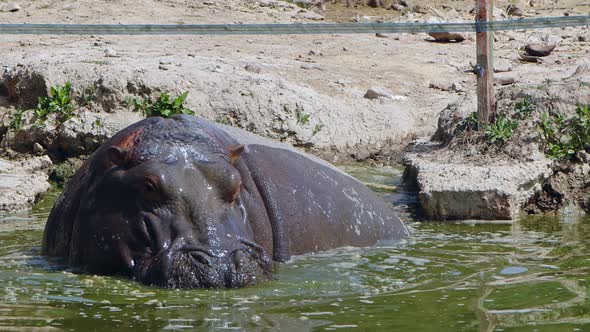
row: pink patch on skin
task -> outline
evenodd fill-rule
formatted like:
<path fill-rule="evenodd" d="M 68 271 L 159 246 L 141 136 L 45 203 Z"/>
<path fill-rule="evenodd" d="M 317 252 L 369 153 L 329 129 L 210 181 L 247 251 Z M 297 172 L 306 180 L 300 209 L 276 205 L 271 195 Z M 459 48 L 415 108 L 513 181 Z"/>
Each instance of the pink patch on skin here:
<path fill-rule="evenodd" d="M 135 145 L 137 137 L 143 132 L 143 128 L 138 128 L 140 129 L 135 130 L 124 136 L 117 142 L 116 142 L 111 146 L 115 146 L 126 152 L 127 157 L 126 160 L 128 162 L 131 155 L 131 151 Z M 116 165 L 112 161 L 108 160 L 110 158 L 107 158 L 108 162 L 107 169 Z"/>
<path fill-rule="evenodd" d="M 135 139 L 143 132 L 143 128 L 140 128 L 136 130 L 121 138 L 121 140 L 113 145 L 126 150 L 131 150 L 135 144 Z"/>

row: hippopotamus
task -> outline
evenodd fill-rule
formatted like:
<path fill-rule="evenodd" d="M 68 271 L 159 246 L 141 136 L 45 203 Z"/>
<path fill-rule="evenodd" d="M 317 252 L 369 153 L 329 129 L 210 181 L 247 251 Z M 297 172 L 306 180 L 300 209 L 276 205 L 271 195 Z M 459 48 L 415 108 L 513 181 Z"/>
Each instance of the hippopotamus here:
<path fill-rule="evenodd" d="M 74 175 L 53 207 L 44 230 L 42 252 L 46 256 L 61 258 L 63 263 L 81 273 L 128 276 L 144 284 L 169 288 L 229 288 L 249 286 L 270 278 L 276 262 L 285 262 L 295 255 L 325 250 L 342 246 L 369 246 L 383 239 L 397 240 L 408 236 L 408 231 L 388 204 L 355 179 L 320 159 L 283 144 L 261 137 L 240 129 L 213 123 L 193 116 L 181 115 L 168 118 L 147 118 L 120 131 L 95 151 Z"/>

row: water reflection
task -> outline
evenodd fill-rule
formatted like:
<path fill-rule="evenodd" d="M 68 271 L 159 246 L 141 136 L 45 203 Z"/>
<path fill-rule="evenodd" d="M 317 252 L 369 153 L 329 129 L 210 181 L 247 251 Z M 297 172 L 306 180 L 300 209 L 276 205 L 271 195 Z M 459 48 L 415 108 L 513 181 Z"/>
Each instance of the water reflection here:
<path fill-rule="evenodd" d="M 55 270 L 38 254 L 43 226 L 55 193 L 31 212 L 0 216 L 0 330 L 80 330 L 97 331 L 119 329 L 134 331 L 173 330 L 292 330 L 301 331 L 322 330 L 445 331 L 590 331 L 590 304 L 588 300 L 588 282 L 590 218 L 565 223 L 555 218 L 525 218 L 514 224 L 486 224 L 466 223 L 452 224 L 411 222 L 414 197 L 399 190 L 399 169 L 357 168 L 346 167 L 348 171 L 368 182 L 386 184 L 379 193 L 395 204 L 401 215 L 416 231 L 412 239 L 394 243 L 383 242 L 372 248 L 340 248 L 327 252 L 296 257 L 286 264 L 279 265 L 275 280 L 256 287 L 238 290 L 163 290 L 144 286 L 128 280 L 111 277 L 77 275 L 67 271 Z"/>

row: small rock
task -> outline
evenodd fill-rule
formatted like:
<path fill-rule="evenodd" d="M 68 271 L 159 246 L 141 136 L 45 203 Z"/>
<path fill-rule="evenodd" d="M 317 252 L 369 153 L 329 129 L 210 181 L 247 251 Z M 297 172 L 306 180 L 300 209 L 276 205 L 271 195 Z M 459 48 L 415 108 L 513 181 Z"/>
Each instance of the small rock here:
<path fill-rule="evenodd" d="M 317 65 L 307 64 L 303 64 L 299 67 L 302 69 L 307 70 L 323 70 L 322 68 Z"/>
<path fill-rule="evenodd" d="M 577 40 L 580 42 L 589 42 L 590 40 L 590 33 L 586 34 L 582 34 L 577 36 Z"/>
<path fill-rule="evenodd" d="M 447 91 L 451 91 L 452 89 L 452 83 L 443 81 L 433 81 L 429 83 L 429 88 L 438 89 L 438 90 Z"/>
<path fill-rule="evenodd" d="M 444 43 L 452 41 L 459 42 L 461 42 L 465 40 L 465 38 L 462 34 L 458 33 L 442 32 L 431 32 L 427 34 L 436 40 L 436 42 L 444 42 Z"/>
<path fill-rule="evenodd" d="M 524 11 L 520 8 L 514 5 L 509 5 L 506 11 L 508 15 L 514 16 L 521 17 L 525 15 Z"/>
<path fill-rule="evenodd" d="M 451 90 L 457 92 L 464 92 L 465 90 L 461 84 L 457 82 L 453 82 L 451 85 Z"/>
<path fill-rule="evenodd" d="M 168 65 L 172 64 L 172 62 L 168 60 L 161 60 L 160 59 L 159 64 L 164 65 Z"/>
<path fill-rule="evenodd" d="M 406 8 L 405 7 L 399 4 L 392 4 L 390 8 L 391 9 L 397 11 L 402 11 Z"/>
<path fill-rule="evenodd" d="M 164 70 L 165 71 L 169 69 L 167 66 L 163 65 L 159 65 L 159 67 L 158 67 L 160 70 Z"/>
<path fill-rule="evenodd" d="M 581 161 L 585 163 L 590 163 L 590 154 L 583 150 L 576 152 L 576 158 Z"/>
<path fill-rule="evenodd" d="M 108 48 L 104 50 L 105 57 L 116 57 L 118 56 L 117 52 L 113 49 L 112 48 Z"/>
<path fill-rule="evenodd" d="M 38 154 L 43 154 L 45 150 L 42 145 L 37 142 L 36 141 L 33 145 L 33 153 Z"/>
<path fill-rule="evenodd" d="M 384 5 L 383 1 L 381 0 L 369 0 L 367 3 L 368 6 L 375 8 L 379 7 L 383 7 Z"/>
<path fill-rule="evenodd" d="M 368 89 L 364 96 L 364 98 L 370 99 L 387 98 L 393 100 L 405 100 L 405 97 L 396 95 L 394 95 L 388 91 L 382 88 L 378 87 L 373 87 Z"/>
<path fill-rule="evenodd" d="M 541 57 L 526 55 L 528 54 L 519 54 L 519 60 L 524 61 L 522 62 L 540 63 L 544 61 L 540 58 Z"/>
<path fill-rule="evenodd" d="M 514 77 L 513 76 L 505 75 L 495 75 L 494 78 L 495 84 L 500 85 L 508 85 L 512 84 L 516 81 Z"/>
<path fill-rule="evenodd" d="M 529 44 L 525 46 L 525 51 L 528 55 L 541 57 L 548 56 L 555 49 L 556 45 L 547 45 L 533 44 Z"/>
<path fill-rule="evenodd" d="M 389 35 L 384 33 L 376 33 L 376 37 L 383 38 L 389 38 Z"/>
<path fill-rule="evenodd" d="M 246 71 L 258 74 L 261 73 L 262 69 L 260 66 L 253 64 L 246 64 L 244 68 Z"/>
<path fill-rule="evenodd" d="M 425 6 L 418 5 L 416 5 L 412 7 L 412 12 L 422 14 L 427 14 L 427 8 L 423 7 Z"/>
<path fill-rule="evenodd" d="M 19 4 L 14 2 L 8 2 L 10 3 L 6 3 L 0 7 L 0 11 L 5 12 L 16 12 L 20 10 L 21 10 L 21 8 Z"/>
<path fill-rule="evenodd" d="M 325 17 L 312 11 L 308 11 L 301 13 L 298 15 L 299 17 L 300 18 L 308 20 L 320 21 L 325 20 Z"/>
<path fill-rule="evenodd" d="M 321 55 L 321 52 L 314 50 L 310 50 L 308 53 L 308 55 Z"/>

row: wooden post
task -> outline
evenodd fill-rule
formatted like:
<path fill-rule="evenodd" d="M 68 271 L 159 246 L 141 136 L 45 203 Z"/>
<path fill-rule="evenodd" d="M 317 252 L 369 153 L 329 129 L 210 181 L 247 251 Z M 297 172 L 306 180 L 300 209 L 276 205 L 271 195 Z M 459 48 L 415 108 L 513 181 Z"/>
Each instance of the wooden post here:
<path fill-rule="evenodd" d="M 484 124 L 488 123 L 494 112 L 493 65 L 493 31 L 489 31 L 486 27 L 490 27 L 485 22 L 492 22 L 493 18 L 493 0 L 477 0 L 476 9 L 476 44 L 477 64 L 475 69 L 477 77 L 478 114 L 478 121 Z"/>

